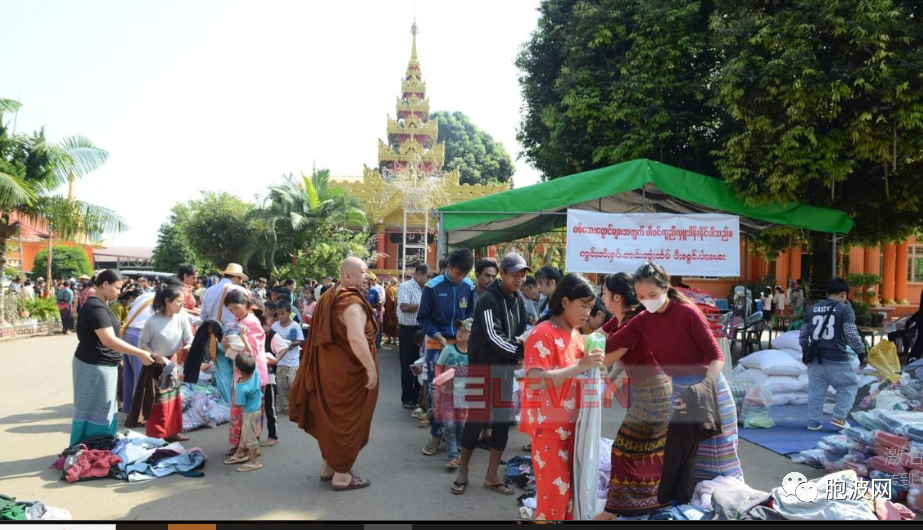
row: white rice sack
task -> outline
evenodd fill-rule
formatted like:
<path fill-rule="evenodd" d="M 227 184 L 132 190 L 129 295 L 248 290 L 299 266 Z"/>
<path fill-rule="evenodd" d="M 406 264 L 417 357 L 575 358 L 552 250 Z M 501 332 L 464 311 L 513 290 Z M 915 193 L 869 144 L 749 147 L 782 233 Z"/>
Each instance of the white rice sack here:
<path fill-rule="evenodd" d="M 808 382 L 799 380 L 799 377 L 791 376 L 781 376 L 776 375 L 772 376 L 767 376 L 763 384 L 764 387 L 769 389 L 773 395 L 797 392 L 806 392 L 808 387 Z"/>
<path fill-rule="evenodd" d="M 788 349 L 796 351 L 799 353 L 799 358 L 802 351 L 801 346 L 799 342 L 800 330 L 794 330 L 782 334 L 772 341 L 773 348 L 780 349 Z"/>
<path fill-rule="evenodd" d="M 733 383 L 737 385 L 762 385 L 768 376 L 762 371 L 757 369 L 747 368 L 740 364 L 734 368 L 732 380 Z"/>
<path fill-rule="evenodd" d="M 805 393 L 797 392 L 789 392 L 787 393 L 771 394 L 771 402 L 772 406 L 778 406 L 794 404 L 807 404 L 807 396 Z"/>
<path fill-rule="evenodd" d="M 800 362 L 802 361 L 803 355 L 801 351 L 787 348 L 783 348 L 779 350 L 792 356 L 796 360 Z"/>
<path fill-rule="evenodd" d="M 768 375 L 783 375 L 798 376 L 807 373 L 807 367 L 799 360 L 794 359 L 791 355 L 783 351 L 772 349 L 768 349 L 755 352 L 741 359 L 739 363 L 747 368 L 757 369 L 762 371 Z"/>

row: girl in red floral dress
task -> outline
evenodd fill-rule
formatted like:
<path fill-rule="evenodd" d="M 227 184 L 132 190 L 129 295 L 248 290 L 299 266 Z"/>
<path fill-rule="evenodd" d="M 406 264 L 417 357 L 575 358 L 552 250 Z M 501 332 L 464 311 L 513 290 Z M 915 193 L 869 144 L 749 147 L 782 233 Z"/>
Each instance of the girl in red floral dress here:
<path fill-rule="evenodd" d="M 573 520 L 573 492 L 574 429 L 579 411 L 579 386 L 576 376 L 602 364 L 604 355 L 601 349 L 584 354 L 584 342 L 579 330 L 586 324 L 596 299 L 594 288 L 587 280 L 576 274 L 567 274 L 557 286 L 549 301 L 550 317 L 538 324 L 529 335 L 525 347 L 526 395 L 523 405 L 523 419 L 520 429 L 531 436 L 533 468 L 535 474 L 537 497 L 536 520 Z"/>

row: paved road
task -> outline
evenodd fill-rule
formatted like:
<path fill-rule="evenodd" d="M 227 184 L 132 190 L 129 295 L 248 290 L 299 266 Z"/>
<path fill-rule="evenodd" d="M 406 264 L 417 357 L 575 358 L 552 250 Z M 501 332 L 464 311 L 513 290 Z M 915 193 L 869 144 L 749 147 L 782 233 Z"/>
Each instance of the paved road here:
<path fill-rule="evenodd" d="M 227 446 L 227 425 L 192 432 L 187 447 L 199 446 L 210 456 L 203 478 L 168 477 L 143 483 L 129 484 L 109 479 L 73 484 L 60 481 L 60 472 L 47 468 L 67 445 L 72 408 L 71 359 L 77 339 L 71 335 L 16 340 L 0 343 L 0 363 L 4 367 L 0 403 L 0 492 L 23 500 L 36 499 L 71 511 L 75 519 L 182 520 L 324 519 L 379 520 L 421 520 L 444 519 L 510 520 L 518 517 L 517 497 L 508 497 L 477 487 L 480 470 L 486 465 L 485 451 L 477 451 L 473 461 L 472 486 L 463 497 L 450 494 L 453 475 L 444 469 L 444 454 L 426 458 L 420 451 L 429 436 L 400 406 L 396 348 L 381 352 L 381 391 L 369 445 L 361 454 L 355 469 L 373 485 L 366 490 L 338 493 L 317 479 L 321 456 L 315 442 L 289 421 L 282 421 L 279 446 L 263 449 L 263 469 L 242 475 L 221 463 Z M 788 459 L 741 440 L 740 454 L 748 484 L 763 491 L 779 485 L 785 473 L 797 470 L 812 478 L 824 473 L 791 463 Z M 603 435 L 613 436 L 624 412 L 617 410 L 604 415 Z M 528 438 L 519 432 L 512 433 L 507 457 L 520 452 Z"/>

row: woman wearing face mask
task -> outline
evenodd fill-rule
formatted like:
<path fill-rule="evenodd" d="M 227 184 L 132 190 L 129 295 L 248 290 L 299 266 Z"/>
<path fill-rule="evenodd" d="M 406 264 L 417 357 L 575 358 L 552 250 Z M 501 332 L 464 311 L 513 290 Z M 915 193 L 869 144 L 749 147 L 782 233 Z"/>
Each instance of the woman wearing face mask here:
<path fill-rule="evenodd" d="M 605 511 L 595 520 L 614 520 L 617 515 L 627 515 L 645 512 L 661 506 L 657 499 L 661 477 L 667 430 L 671 413 L 672 383 L 657 362 L 646 341 L 642 338 L 620 358 L 620 365 L 630 379 L 630 406 L 612 445 L 610 480 Z M 643 311 L 634 292 L 632 275 L 624 272 L 607 276 L 603 285 L 602 299 L 606 307 L 614 316 L 601 330 L 611 337 Z"/>
<path fill-rule="evenodd" d="M 611 364 L 631 348 L 637 348 L 642 341 L 646 342 L 665 373 L 672 378 L 674 404 L 677 410 L 683 411 L 687 406 L 676 398 L 687 388 L 709 378 L 715 382 L 722 429 L 721 434 L 700 443 L 694 476 L 697 482 L 721 476 L 731 476 L 743 480 L 737 450 L 738 440 L 736 407 L 727 382 L 721 373 L 725 362 L 722 352 L 702 313 L 687 299 L 669 285 L 669 277 L 659 264 L 649 263 L 639 268 L 633 278 L 637 298 L 646 310 L 630 320 L 607 340 L 607 364 Z"/>

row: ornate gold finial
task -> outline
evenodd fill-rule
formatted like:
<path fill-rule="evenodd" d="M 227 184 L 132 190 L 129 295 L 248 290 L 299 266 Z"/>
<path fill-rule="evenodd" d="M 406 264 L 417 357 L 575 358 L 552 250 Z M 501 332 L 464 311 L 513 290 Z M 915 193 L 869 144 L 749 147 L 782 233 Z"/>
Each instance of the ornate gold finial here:
<path fill-rule="evenodd" d="M 416 36 L 418 30 L 415 18 L 414 16 L 414 21 L 411 30 L 413 37 L 412 52 L 411 61 L 417 61 Z"/>

